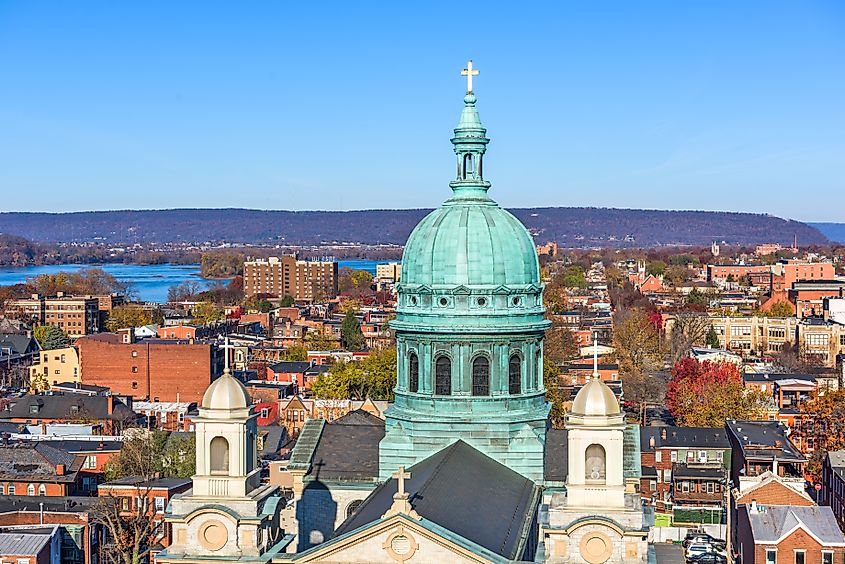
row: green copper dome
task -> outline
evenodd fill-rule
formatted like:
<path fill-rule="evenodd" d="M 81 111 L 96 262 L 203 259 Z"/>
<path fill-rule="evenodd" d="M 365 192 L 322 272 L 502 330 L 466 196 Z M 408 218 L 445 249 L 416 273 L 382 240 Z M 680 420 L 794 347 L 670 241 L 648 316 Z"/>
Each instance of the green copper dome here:
<path fill-rule="evenodd" d="M 526 285 L 539 284 L 539 267 L 534 242 L 524 226 L 512 215 L 498 206 L 486 193 L 491 184 L 483 179 L 483 158 L 489 141 L 475 106 L 476 98 L 471 92 L 464 98 L 465 106 L 452 142 L 458 159 L 457 177 L 450 185 L 454 194 L 444 205 L 424 218 L 411 234 L 406 244 L 403 260 L 402 286 L 423 285 L 431 287 L 463 285 L 470 286 Z"/>
<path fill-rule="evenodd" d="M 525 226 L 486 195 L 490 185 L 483 177 L 483 159 L 489 140 L 475 108 L 476 98 L 469 83 L 464 107 L 452 141 L 457 159 L 457 178 L 449 183 L 454 194 L 439 208 L 426 216 L 409 236 L 404 252 L 395 319 L 390 322 L 397 339 L 397 380 L 394 404 L 386 411 L 385 436 L 380 445 L 380 475 L 386 478 L 400 466 L 408 467 L 460 439 L 529 478 L 540 480 L 543 475 L 543 449 L 548 413 L 542 376 L 543 337 L 549 322 L 545 321 L 538 261 L 534 243 Z"/>
<path fill-rule="evenodd" d="M 523 225 L 511 214 L 490 200 L 482 202 L 453 199 L 424 218 L 412 233 L 407 242 L 403 256 L 402 285 L 424 285 L 433 287 L 464 285 L 469 286 L 529 285 L 539 283 L 539 265 L 533 241 Z"/>

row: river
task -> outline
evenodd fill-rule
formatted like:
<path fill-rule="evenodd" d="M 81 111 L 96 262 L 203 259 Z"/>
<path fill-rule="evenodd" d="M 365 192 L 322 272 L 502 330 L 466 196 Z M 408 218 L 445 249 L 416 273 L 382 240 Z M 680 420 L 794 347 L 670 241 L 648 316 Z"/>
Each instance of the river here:
<path fill-rule="evenodd" d="M 101 268 L 120 281 L 129 285 L 135 298 L 145 301 L 162 303 L 166 301 L 168 289 L 172 286 L 188 280 L 194 281 L 207 288 L 217 284 L 225 284 L 226 280 L 208 280 L 201 277 L 199 264 L 183 265 L 166 264 L 148 265 L 121 264 L 86 265 L 75 264 L 18 267 L 0 267 L 0 286 L 24 283 L 29 278 L 42 274 L 54 274 L 61 271 L 70 272 L 93 267 Z M 377 261 L 359 260 L 338 260 L 339 268 L 347 267 L 359 270 L 366 270 L 374 274 Z"/>

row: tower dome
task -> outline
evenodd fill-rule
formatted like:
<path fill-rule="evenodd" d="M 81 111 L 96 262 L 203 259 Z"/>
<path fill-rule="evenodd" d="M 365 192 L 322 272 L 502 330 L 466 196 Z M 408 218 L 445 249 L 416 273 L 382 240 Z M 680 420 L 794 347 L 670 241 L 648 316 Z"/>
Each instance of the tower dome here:
<path fill-rule="evenodd" d="M 205 409 L 222 410 L 236 410 L 248 408 L 252 403 L 251 399 L 244 386 L 236 379 L 231 375 L 227 369 L 222 376 L 213 382 L 207 389 L 203 397 L 201 404 L 201 408 Z"/>
<path fill-rule="evenodd" d="M 573 416 L 600 417 L 606 417 L 617 416 L 621 413 L 619 404 L 612 390 L 602 381 L 598 378 L 594 377 L 584 386 L 578 392 L 573 403 L 571 413 Z"/>

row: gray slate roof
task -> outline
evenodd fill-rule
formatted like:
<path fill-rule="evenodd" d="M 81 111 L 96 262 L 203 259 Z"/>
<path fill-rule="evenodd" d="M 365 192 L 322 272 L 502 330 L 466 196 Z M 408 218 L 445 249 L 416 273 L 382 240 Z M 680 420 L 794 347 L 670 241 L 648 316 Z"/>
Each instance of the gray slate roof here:
<path fill-rule="evenodd" d="M 0 411 L 0 419 L 73 419 L 82 416 L 99 420 L 111 419 L 116 420 L 132 420 L 136 415 L 133 411 L 113 395 L 113 413 L 108 415 L 108 397 L 102 396 L 90 396 L 72 393 L 66 394 L 59 393 L 51 395 L 29 395 L 14 399 L 8 411 Z M 38 410 L 35 414 L 30 410 L 33 405 L 38 405 Z M 72 406 L 76 406 L 77 410 L 74 414 Z"/>
<path fill-rule="evenodd" d="M 838 450 L 836 451 L 829 451 L 827 454 L 831 468 L 845 468 L 845 450 Z"/>
<path fill-rule="evenodd" d="M 313 479 L 323 481 L 328 480 L 375 481 L 378 477 L 379 444 L 385 433 L 384 421 L 362 410 L 355 410 L 333 422 L 325 423 L 311 459 L 312 468 L 311 475 Z"/>
<path fill-rule="evenodd" d="M 0 446 L 0 480 L 43 482 L 75 482 L 76 474 L 83 461 L 72 454 L 43 443 L 18 443 L 9 445 Z M 65 464 L 65 472 L 60 476 L 55 473 L 57 464 Z"/>
<path fill-rule="evenodd" d="M 18 555 L 22 556 L 38 554 L 44 547 L 50 543 L 53 535 L 57 533 L 57 527 L 47 528 L 40 527 L 31 529 L 23 528 L 19 529 L 11 528 L 6 528 L 0 529 L 0 555 Z"/>
<path fill-rule="evenodd" d="M 788 462 L 806 462 L 806 458 L 787 437 L 787 428 L 782 422 L 774 421 L 729 420 L 726 427 L 732 434 L 742 450 L 742 455 L 747 459 L 778 460 Z"/>
<path fill-rule="evenodd" d="M 642 427 L 640 431 L 640 443 L 643 452 L 652 452 L 657 448 L 727 449 L 731 448 L 725 428 L 693 427 L 683 427 L 663 426 L 661 427 Z M 662 437 L 665 432 L 665 438 Z"/>
<path fill-rule="evenodd" d="M 845 546 L 845 537 L 839 528 L 831 508 L 827 506 L 759 506 L 757 512 L 749 510 L 749 506 L 745 506 L 749 519 L 755 543 L 770 542 L 776 541 L 795 527 L 799 525 L 806 529 L 828 546 L 834 545 Z"/>
<path fill-rule="evenodd" d="M 522 536 L 535 517 L 540 497 L 540 488 L 531 481 L 460 440 L 409 468 L 412 477 L 405 482 L 411 504 L 420 516 L 494 553 L 509 559 L 519 559 L 524 549 Z M 391 506 L 398 486 L 395 478 L 382 483 L 337 530 L 335 535 L 341 535 L 378 520 Z"/>
<path fill-rule="evenodd" d="M 568 431 L 564 429 L 551 428 L 547 430 L 544 457 L 544 478 L 546 481 L 559 482 L 564 482 L 568 474 Z"/>
<path fill-rule="evenodd" d="M 13 334 L 4 334 L 0 336 L 0 349 L 10 348 L 13 354 L 20 355 L 40 350 L 36 340 L 32 336 Z"/>

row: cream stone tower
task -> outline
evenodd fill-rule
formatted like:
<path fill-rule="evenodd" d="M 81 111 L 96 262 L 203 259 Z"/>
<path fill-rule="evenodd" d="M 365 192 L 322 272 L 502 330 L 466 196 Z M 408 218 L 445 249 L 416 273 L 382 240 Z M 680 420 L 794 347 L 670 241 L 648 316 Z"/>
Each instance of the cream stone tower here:
<path fill-rule="evenodd" d="M 211 384 L 204 395 L 196 422 L 196 475 L 192 477 L 193 489 L 172 499 L 166 513 L 166 520 L 172 525 L 173 543 L 157 559 L 162 563 L 191 561 L 236 562 L 267 562 L 281 551 L 287 540 L 279 526 L 279 513 L 283 505 L 276 486 L 260 484 L 260 467 L 257 460 L 257 426 L 252 401 L 243 385 L 230 374 L 228 363 L 224 374 Z"/>
<path fill-rule="evenodd" d="M 594 373 L 589 382 L 578 392 L 565 422 L 568 452 L 568 469 L 564 491 L 548 490 L 549 516 L 544 532 L 548 564 L 569 563 L 607 564 L 640 563 L 647 559 L 647 528 L 641 506 L 640 495 L 633 485 L 639 480 L 625 477 L 624 448 L 626 425 L 619 403 L 612 391 L 600 378 L 597 368 L 597 344 L 594 340 Z"/>

